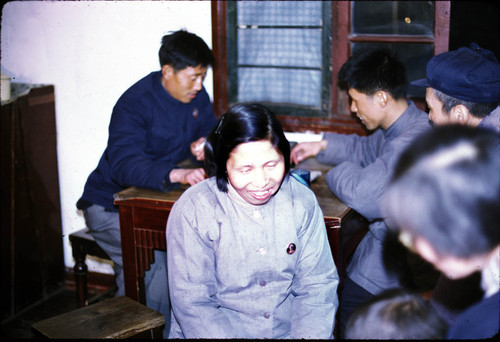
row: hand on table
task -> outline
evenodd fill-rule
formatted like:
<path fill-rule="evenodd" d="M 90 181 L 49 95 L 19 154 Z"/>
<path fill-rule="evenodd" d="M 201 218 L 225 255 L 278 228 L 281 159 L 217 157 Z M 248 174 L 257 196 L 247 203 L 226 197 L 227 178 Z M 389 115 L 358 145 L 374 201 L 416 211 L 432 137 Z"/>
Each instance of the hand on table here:
<path fill-rule="evenodd" d="M 316 156 L 320 151 L 325 149 L 327 144 L 326 140 L 323 140 L 315 142 L 305 142 L 297 144 L 291 151 L 290 161 L 296 164 L 298 164 L 304 160 L 309 157 Z"/>
<path fill-rule="evenodd" d="M 171 182 L 174 183 L 178 182 L 182 184 L 186 184 L 193 185 L 205 179 L 206 175 L 203 168 L 197 168 L 195 169 L 173 169 L 170 173 L 169 177 Z"/>

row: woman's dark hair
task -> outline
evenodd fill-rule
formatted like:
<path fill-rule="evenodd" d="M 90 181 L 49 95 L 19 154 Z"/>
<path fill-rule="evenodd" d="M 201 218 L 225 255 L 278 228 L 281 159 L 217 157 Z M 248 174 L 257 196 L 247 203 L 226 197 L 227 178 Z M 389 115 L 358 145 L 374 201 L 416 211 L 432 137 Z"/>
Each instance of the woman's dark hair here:
<path fill-rule="evenodd" d="M 240 144 L 254 141 L 267 140 L 273 145 L 284 158 L 285 168 L 285 174 L 288 174 L 290 167 L 290 145 L 284 134 L 281 124 L 274 114 L 267 108 L 260 104 L 252 103 L 254 104 L 236 104 L 223 114 L 217 125 L 208 136 L 204 147 L 205 159 L 205 170 L 208 176 L 215 176 L 220 191 L 227 192 L 227 188 L 228 178 L 226 166 L 227 161 L 232 150 Z"/>
<path fill-rule="evenodd" d="M 176 72 L 184 69 L 187 67 L 195 67 L 200 65 L 203 67 L 214 66 L 215 61 L 212 52 L 202 39 L 196 35 L 183 30 L 180 30 L 162 37 L 162 43 L 159 52 L 160 65 L 171 65 Z"/>

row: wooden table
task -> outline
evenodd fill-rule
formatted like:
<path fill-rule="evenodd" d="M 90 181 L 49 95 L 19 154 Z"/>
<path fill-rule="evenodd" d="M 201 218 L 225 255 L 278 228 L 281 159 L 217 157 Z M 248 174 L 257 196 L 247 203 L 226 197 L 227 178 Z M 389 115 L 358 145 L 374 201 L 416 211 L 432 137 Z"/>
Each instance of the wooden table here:
<path fill-rule="evenodd" d="M 178 189 L 167 193 L 132 187 L 118 193 L 114 197 L 114 203 L 119 206 L 125 291 L 126 296 L 145 304 L 144 277 L 145 271 L 149 269 L 154 257 L 153 249 L 166 250 L 166 224 L 171 208 L 175 202 L 189 186 L 182 186 Z M 332 254 L 335 260 L 339 273 L 343 273 L 340 237 L 339 230 L 356 213 L 343 203 L 328 189 L 324 175 L 331 166 L 320 164 L 314 159 L 307 159 L 298 166 L 305 169 L 322 171 L 322 175 L 311 184 L 311 188 L 316 195 L 320 206 L 323 212 Z"/>

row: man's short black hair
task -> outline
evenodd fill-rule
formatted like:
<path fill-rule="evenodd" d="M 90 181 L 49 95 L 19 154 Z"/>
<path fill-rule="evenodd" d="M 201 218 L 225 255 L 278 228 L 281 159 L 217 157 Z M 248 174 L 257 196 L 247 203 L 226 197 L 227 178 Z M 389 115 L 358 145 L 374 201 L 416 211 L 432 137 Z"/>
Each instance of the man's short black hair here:
<path fill-rule="evenodd" d="M 159 52 L 160 66 L 170 65 L 177 71 L 190 67 L 202 66 L 203 67 L 213 66 L 215 62 L 212 52 L 203 40 L 195 34 L 182 30 L 180 30 L 162 37 L 162 43 Z"/>
<path fill-rule="evenodd" d="M 397 59 L 395 52 L 387 48 L 378 48 L 376 49 L 368 49 L 360 50 L 354 53 L 341 68 L 338 74 L 338 84 L 341 89 L 346 90 L 352 88 L 367 95 L 372 95 L 381 90 L 387 92 L 396 100 L 407 97 L 407 87 L 406 70 L 402 62 Z"/>

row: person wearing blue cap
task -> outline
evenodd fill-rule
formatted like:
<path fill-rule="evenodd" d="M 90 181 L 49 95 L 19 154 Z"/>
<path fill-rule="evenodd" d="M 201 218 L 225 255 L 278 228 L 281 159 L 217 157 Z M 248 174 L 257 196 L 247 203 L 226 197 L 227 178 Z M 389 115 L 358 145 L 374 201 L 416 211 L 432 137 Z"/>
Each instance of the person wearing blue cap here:
<path fill-rule="evenodd" d="M 469 47 L 462 47 L 454 51 L 450 51 L 434 56 L 428 63 L 426 69 L 426 78 L 410 82 L 413 86 L 426 87 L 426 100 L 429 111 L 429 119 L 437 126 L 452 124 L 464 125 L 475 128 L 480 127 L 491 129 L 500 134 L 500 64 L 493 52 L 482 48 L 473 42 Z M 476 273 L 462 279 L 450 279 L 442 274 L 439 278 L 430 300 L 440 313 L 451 324 L 462 311 L 477 301 L 482 295 L 482 291 L 479 286 L 480 280 L 480 274 Z"/>
<path fill-rule="evenodd" d="M 500 133 L 500 64 L 493 52 L 482 48 L 473 42 L 469 47 L 462 47 L 455 51 L 450 51 L 437 55 L 430 59 L 426 68 L 426 78 L 411 82 L 413 86 L 426 87 L 426 101 L 429 108 L 429 118 L 436 125 L 448 124 L 452 123 L 476 127 L 485 127 L 493 129 Z"/>

